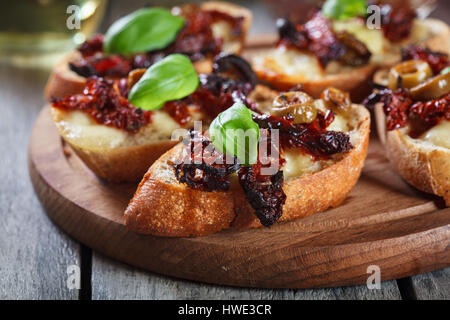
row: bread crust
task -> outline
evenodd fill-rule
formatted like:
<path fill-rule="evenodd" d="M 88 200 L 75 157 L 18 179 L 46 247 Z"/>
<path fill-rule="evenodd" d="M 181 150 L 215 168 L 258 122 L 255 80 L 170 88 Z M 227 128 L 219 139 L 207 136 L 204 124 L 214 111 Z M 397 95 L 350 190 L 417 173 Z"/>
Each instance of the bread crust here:
<path fill-rule="evenodd" d="M 387 157 L 394 167 L 404 180 L 416 188 L 427 193 L 431 193 L 444 198 L 446 205 L 450 207 L 450 150 L 440 147 L 427 146 L 415 139 L 409 138 L 404 131 L 398 130 L 386 131 L 385 123 L 386 119 L 381 107 L 377 105 L 375 115 L 377 124 L 378 134 L 384 143 Z"/>
<path fill-rule="evenodd" d="M 229 228 L 256 228 L 261 227 L 259 220 L 252 214 L 253 210 L 247 201 L 239 185 L 235 184 L 229 191 L 206 192 L 192 189 L 176 180 L 172 167 L 174 162 L 178 157 L 184 145 L 179 144 L 166 153 L 150 167 L 140 184 L 124 215 L 125 223 L 130 230 L 139 233 L 173 237 L 180 236 L 199 236 Z M 362 106 L 354 105 L 358 121 L 355 137 L 354 148 L 339 161 L 317 172 L 303 175 L 285 182 L 283 188 L 287 198 L 280 221 L 290 221 L 337 206 L 344 200 L 355 184 L 360 174 L 367 152 L 370 127 L 370 116 L 367 110 Z"/>
<path fill-rule="evenodd" d="M 53 69 L 48 80 L 44 91 L 44 95 L 46 100 L 50 100 L 53 98 L 61 98 L 78 93 L 82 93 L 85 87 L 86 83 L 86 78 L 80 76 L 74 72 L 69 68 L 69 63 L 77 61 L 81 56 L 78 51 L 73 51 L 65 56 L 62 60 L 57 63 Z"/>
<path fill-rule="evenodd" d="M 63 98 L 69 95 L 77 94 L 82 92 L 85 86 L 86 78 L 80 76 L 74 72 L 69 67 L 69 62 L 73 63 L 79 60 L 81 56 L 78 51 L 73 51 L 64 57 L 53 69 L 45 88 L 44 95 L 45 99 L 49 101 L 52 98 Z M 242 50 L 247 34 L 252 22 L 252 12 L 246 8 L 226 2 L 219 2 L 212 1 L 201 4 L 200 8 L 206 10 L 215 10 L 223 12 L 233 16 L 241 16 L 245 18 L 242 24 L 242 34 L 239 38 L 238 41 L 240 45 L 235 53 L 239 54 Z M 209 73 L 212 71 L 213 57 L 207 57 L 204 59 L 193 63 L 197 73 Z"/>
<path fill-rule="evenodd" d="M 372 76 L 377 69 L 377 65 L 366 65 L 362 67 L 352 69 L 351 71 L 339 74 L 328 75 L 320 79 L 305 81 L 299 81 L 292 77 L 285 76 L 278 74 L 271 74 L 258 70 L 254 70 L 260 80 L 269 84 L 273 87 L 279 90 L 284 91 L 291 89 L 300 83 L 302 86 L 302 91 L 304 91 L 314 98 L 318 99 L 324 90 L 329 87 L 334 87 L 343 91 L 351 93 L 350 94 L 352 101 L 361 101 L 370 92 L 370 88 L 368 80 L 372 78 Z"/>

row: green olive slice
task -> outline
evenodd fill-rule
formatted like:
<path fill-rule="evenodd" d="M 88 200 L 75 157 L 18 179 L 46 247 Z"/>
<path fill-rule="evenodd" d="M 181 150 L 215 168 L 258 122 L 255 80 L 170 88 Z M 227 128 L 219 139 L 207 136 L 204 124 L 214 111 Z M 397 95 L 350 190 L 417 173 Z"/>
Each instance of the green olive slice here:
<path fill-rule="evenodd" d="M 271 114 L 279 117 L 283 117 L 289 119 L 293 119 L 293 123 L 310 123 L 315 120 L 317 115 L 317 111 L 313 103 L 313 100 L 310 96 L 303 92 L 297 91 L 290 91 L 292 92 L 287 92 L 280 95 L 274 100 L 273 106 L 271 110 Z"/>
<path fill-rule="evenodd" d="M 435 99 L 449 92 L 450 92 L 450 73 L 444 73 L 446 74 L 441 74 L 429 79 L 426 81 L 410 89 L 410 96 L 415 100 L 426 101 Z"/>
<path fill-rule="evenodd" d="M 351 101 L 349 94 L 332 87 L 330 87 L 323 91 L 321 95 L 321 99 L 323 100 L 326 107 L 334 112 L 338 114 L 346 114 L 350 111 Z"/>
<path fill-rule="evenodd" d="M 427 62 L 420 60 L 410 60 L 399 64 L 395 66 L 390 70 L 388 78 L 388 86 L 391 90 L 395 90 L 399 87 L 409 89 L 416 86 L 424 81 L 433 75 L 432 71 L 430 67 Z"/>

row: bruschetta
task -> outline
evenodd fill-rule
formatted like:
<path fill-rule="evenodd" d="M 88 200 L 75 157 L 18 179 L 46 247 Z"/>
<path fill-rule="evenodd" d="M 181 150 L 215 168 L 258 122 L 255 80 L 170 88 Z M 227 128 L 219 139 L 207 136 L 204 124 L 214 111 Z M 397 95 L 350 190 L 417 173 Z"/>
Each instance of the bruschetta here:
<path fill-rule="evenodd" d="M 127 78 L 116 80 L 93 77 L 89 78 L 82 93 L 52 99 L 50 113 L 59 133 L 83 161 L 96 175 L 109 181 L 118 182 L 128 181 L 139 182 L 151 164 L 179 140 L 171 140 L 173 131 L 182 128 L 193 128 L 195 121 L 202 121 L 205 126 L 220 112 L 231 106 L 237 97 L 246 100 L 251 105 L 263 107 L 276 96 L 276 92 L 256 83 L 256 76 L 247 62 L 238 56 L 222 54 L 216 57 L 214 73 L 199 75 L 200 83 L 196 90 L 188 96 L 175 100 L 171 99 L 160 108 L 155 110 L 144 110 L 133 105 L 128 99 L 129 92 L 147 70 L 139 69 L 132 71 Z"/>
<path fill-rule="evenodd" d="M 130 55 L 108 54 L 104 52 L 104 35 L 98 34 L 85 42 L 75 51 L 69 54 L 55 66 L 45 88 L 45 96 L 49 101 L 52 97 L 61 98 L 72 94 L 81 93 L 85 86 L 87 77 L 97 76 L 109 79 L 125 78 L 131 70 L 143 68 L 147 68 L 156 61 L 172 53 L 181 53 L 187 55 L 194 63 L 195 67 L 199 73 L 210 73 L 214 56 L 222 52 L 237 54 L 241 52 L 248 31 L 252 21 L 252 14 L 247 8 L 226 2 L 209 1 L 198 5 L 187 5 L 172 8 L 171 14 L 184 17 L 185 24 L 171 44 L 162 49 L 136 53 Z"/>
<path fill-rule="evenodd" d="M 391 66 L 400 60 L 400 49 L 412 43 L 420 43 L 429 46 L 434 49 L 447 52 L 450 48 L 450 30 L 446 23 L 433 19 L 418 20 L 414 11 L 405 5 L 393 7 L 387 4 L 381 6 L 381 26 L 368 29 L 367 22 L 368 17 L 356 17 L 343 20 L 336 20 L 326 16 L 320 11 L 315 12 L 304 24 L 296 24 L 286 19 L 277 20 L 279 39 L 273 48 L 265 49 L 254 55 L 251 60 L 253 68 L 261 80 L 280 90 L 287 90 L 301 83 L 304 91 L 317 98 L 325 88 L 332 86 L 350 93 L 353 101 L 360 101 L 370 93 L 370 87 L 369 82 L 377 69 L 383 66 Z"/>
<path fill-rule="evenodd" d="M 268 227 L 276 223 L 301 218 L 341 204 L 358 180 L 366 156 L 370 127 L 370 114 L 362 105 L 352 104 L 347 94 L 330 87 L 321 95 L 321 99 L 314 100 L 304 92 L 297 91 L 285 92 L 276 97 L 267 113 L 252 111 L 252 121 L 258 125 L 260 132 L 258 146 L 268 144 L 274 147 L 268 157 L 259 151 L 256 162 L 246 164 L 227 152 L 225 156 L 211 140 L 218 128 L 204 132 L 190 132 L 184 141 L 167 152 L 151 166 L 138 187 L 124 214 L 126 226 L 131 230 L 138 233 L 172 237 L 185 236 L 199 236 L 230 228 L 238 229 Z M 245 106 L 234 105 L 212 121 L 226 127 L 226 118 L 235 125 L 239 120 L 232 109 L 245 110 Z M 207 159 L 221 159 L 225 157 L 228 161 L 211 162 Z M 272 171 L 264 172 L 269 163 Z M 279 139 L 275 139 L 276 131 Z"/>
<path fill-rule="evenodd" d="M 450 63 L 447 54 L 432 51 L 427 48 L 411 46 L 403 52 L 403 62 L 391 68 L 387 75 L 384 71 L 376 75 L 375 79 L 379 88 L 365 100 L 367 106 L 374 107 L 378 134 L 386 149 L 386 155 L 402 178 L 416 188 L 425 192 L 434 194 L 443 198 L 447 206 L 450 206 Z"/>

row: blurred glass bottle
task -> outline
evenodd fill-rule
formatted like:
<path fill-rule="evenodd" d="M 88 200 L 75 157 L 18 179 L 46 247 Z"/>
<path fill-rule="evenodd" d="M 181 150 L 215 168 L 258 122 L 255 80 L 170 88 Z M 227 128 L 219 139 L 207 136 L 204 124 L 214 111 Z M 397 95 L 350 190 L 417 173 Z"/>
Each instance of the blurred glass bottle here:
<path fill-rule="evenodd" d="M 44 63 L 49 59 L 69 50 L 81 43 L 97 29 L 103 17 L 108 0 L 0 0 L 0 60 L 23 65 L 29 64 L 34 65 Z"/>

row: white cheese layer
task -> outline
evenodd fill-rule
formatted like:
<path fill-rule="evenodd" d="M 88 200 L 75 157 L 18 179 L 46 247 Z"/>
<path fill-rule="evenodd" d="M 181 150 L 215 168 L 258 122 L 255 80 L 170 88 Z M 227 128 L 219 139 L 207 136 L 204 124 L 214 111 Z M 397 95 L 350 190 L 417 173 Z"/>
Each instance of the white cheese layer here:
<path fill-rule="evenodd" d="M 323 71 L 317 59 L 314 55 L 294 49 L 290 49 L 283 47 L 277 47 L 279 48 L 267 49 L 255 54 L 252 58 L 254 68 L 267 74 L 270 76 L 276 76 L 280 75 L 284 77 L 292 78 L 295 81 L 302 82 L 300 81 L 319 79 L 323 76 Z"/>
<path fill-rule="evenodd" d="M 152 114 L 151 123 L 142 128 L 135 134 L 127 132 L 123 130 L 97 123 L 91 116 L 81 111 L 69 111 L 56 110 L 57 114 L 55 121 L 58 130 L 63 137 L 69 142 L 85 148 L 114 148 L 127 147 L 152 143 L 161 140 L 170 139 L 172 132 L 181 126 L 169 116 L 166 112 L 157 110 Z"/>
<path fill-rule="evenodd" d="M 320 160 L 318 161 L 314 161 L 312 156 L 304 153 L 298 149 L 287 149 L 284 153 L 284 157 L 286 161 L 285 166 L 282 168 L 285 179 L 289 179 L 291 178 L 300 176 L 306 173 L 310 173 L 318 171 L 322 169 L 335 161 L 331 160 L 325 161 Z M 347 132 L 349 128 L 347 120 L 341 115 L 336 115 L 334 121 L 327 127 L 327 131 L 332 131 Z"/>
<path fill-rule="evenodd" d="M 421 136 L 420 135 L 419 139 L 435 144 L 434 145 L 449 149 L 450 149 L 450 121 L 442 121 L 441 123 L 435 126 L 426 132 Z"/>

